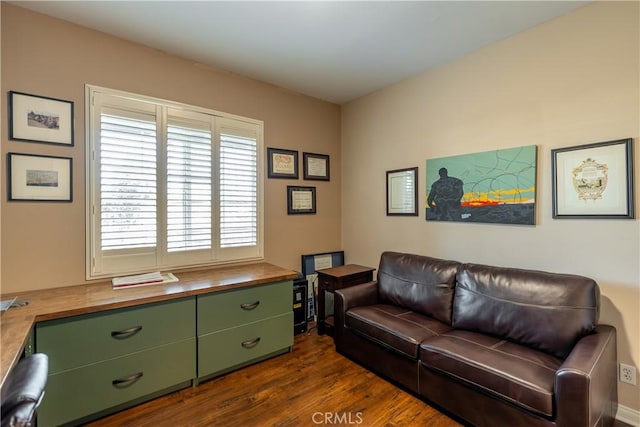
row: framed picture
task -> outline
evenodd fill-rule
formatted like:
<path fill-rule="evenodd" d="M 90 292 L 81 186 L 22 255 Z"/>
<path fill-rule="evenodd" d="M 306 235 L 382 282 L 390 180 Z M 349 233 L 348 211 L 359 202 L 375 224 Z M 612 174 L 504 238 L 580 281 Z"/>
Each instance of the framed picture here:
<path fill-rule="evenodd" d="M 303 164 L 304 180 L 319 180 L 330 181 L 330 159 L 328 155 L 319 154 L 303 152 Z"/>
<path fill-rule="evenodd" d="M 425 208 L 427 221 L 440 221 L 527 225 L 535 225 L 537 147 L 533 145 L 517 147 L 426 160 L 426 190 L 427 202 Z"/>
<path fill-rule="evenodd" d="M 316 214 L 316 187 L 298 186 L 287 186 L 287 214 Z"/>
<path fill-rule="evenodd" d="M 317 275 L 316 270 L 327 268 L 331 268 L 344 265 L 344 251 L 336 251 L 332 252 L 327 252 L 301 255 L 302 275 L 306 278 L 308 287 L 307 318 L 313 321 L 317 319 L 316 314 Z M 332 299 L 333 294 L 326 293 L 327 300 Z M 326 307 L 332 307 L 332 304 L 327 304 Z"/>
<path fill-rule="evenodd" d="M 9 138 L 13 140 L 55 144 L 70 146 L 74 146 L 74 104 L 70 101 L 10 91 L 9 96 Z"/>
<path fill-rule="evenodd" d="M 298 179 L 298 152 L 290 150 L 274 148 L 267 148 L 268 166 L 268 178 L 279 178 Z"/>
<path fill-rule="evenodd" d="M 65 157 L 44 156 L 28 154 L 8 153 L 7 163 L 8 181 L 8 201 L 51 201 L 72 202 L 72 159 Z"/>
<path fill-rule="evenodd" d="M 417 183 L 418 167 L 393 170 L 386 172 L 387 181 L 386 186 L 387 206 L 387 216 L 418 216 L 418 187 Z"/>
<path fill-rule="evenodd" d="M 630 219 L 634 218 L 632 139 L 621 139 L 552 150 L 552 196 L 553 218 Z"/>

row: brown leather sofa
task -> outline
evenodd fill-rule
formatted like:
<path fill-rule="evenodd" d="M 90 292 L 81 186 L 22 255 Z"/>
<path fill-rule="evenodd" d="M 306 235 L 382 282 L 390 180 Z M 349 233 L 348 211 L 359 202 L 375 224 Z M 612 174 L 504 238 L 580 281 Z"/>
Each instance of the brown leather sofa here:
<path fill-rule="evenodd" d="M 423 256 L 390 252 L 384 252 L 381 257 L 376 281 L 335 291 L 335 343 L 337 351 L 411 391 L 463 422 L 479 426 L 599 426 L 612 424 L 617 408 L 616 359 L 616 330 L 611 326 L 598 324 L 600 292 L 596 281 L 581 276 L 462 263 Z"/>

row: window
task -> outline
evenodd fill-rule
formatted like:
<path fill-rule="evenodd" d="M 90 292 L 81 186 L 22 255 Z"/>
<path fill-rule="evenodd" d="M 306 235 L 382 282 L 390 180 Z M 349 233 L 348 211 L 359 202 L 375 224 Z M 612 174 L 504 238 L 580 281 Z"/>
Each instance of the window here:
<path fill-rule="evenodd" d="M 201 266 L 262 259 L 262 170 L 261 166 L 262 140 L 262 122 L 199 108 L 102 88 L 87 86 L 88 167 L 87 214 L 87 279 L 181 267 Z"/>

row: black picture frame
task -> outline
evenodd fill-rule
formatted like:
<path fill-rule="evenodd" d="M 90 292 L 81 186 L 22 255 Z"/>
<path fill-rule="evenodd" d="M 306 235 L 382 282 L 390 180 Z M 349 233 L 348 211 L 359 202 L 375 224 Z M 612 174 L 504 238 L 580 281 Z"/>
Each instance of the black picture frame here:
<path fill-rule="evenodd" d="M 412 167 L 401 169 L 391 170 L 386 172 L 386 216 L 418 216 L 418 167 Z"/>
<path fill-rule="evenodd" d="M 345 259 L 344 251 L 334 251 L 324 252 L 309 254 L 301 254 L 301 263 L 302 273 L 304 277 L 316 273 L 316 259 L 327 256 L 331 257 L 332 263 L 332 267 L 335 267 L 344 265 Z"/>
<path fill-rule="evenodd" d="M 73 202 L 73 159 L 69 157 L 63 157 L 17 153 L 7 153 L 7 169 L 8 201 L 33 202 Z"/>
<path fill-rule="evenodd" d="M 309 180 L 330 181 L 330 156 L 322 154 L 315 153 L 303 152 L 303 176 L 304 180 Z"/>
<path fill-rule="evenodd" d="M 268 178 L 298 179 L 299 176 L 298 171 L 298 151 L 268 147 L 267 150 L 268 174 Z"/>
<path fill-rule="evenodd" d="M 633 164 L 633 147 L 632 138 L 628 138 L 556 149 L 551 150 L 552 164 L 552 214 L 554 219 L 634 219 Z"/>
<path fill-rule="evenodd" d="M 8 91 L 8 114 L 9 136 L 11 140 L 69 146 L 74 146 L 74 103 L 71 101 L 14 91 Z"/>
<path fill-rule="evenodd" d="M 306 186 L 287 186 L 287 214 L 291 215 L 296 214 L 316 214 L 316 187 Z"/>

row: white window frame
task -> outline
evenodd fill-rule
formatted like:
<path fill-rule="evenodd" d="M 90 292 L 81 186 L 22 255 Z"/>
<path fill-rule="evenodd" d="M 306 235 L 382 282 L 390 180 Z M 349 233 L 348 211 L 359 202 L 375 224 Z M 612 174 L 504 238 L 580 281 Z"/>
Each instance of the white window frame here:
<path fill-rule="evenodd" d="M 92 85 L 85 85 L 86 161 L 86 280 L 112 277 L 151 271 L 164 271 L 186 268 L 213 266 L 243 262 L 256 262 L 264 259 L 264 151 L 263 132 L 264 126 L 262 121 L 204 108 Z M 120 250 L 110 257 L 119 258 L 118 267 L 112 268 L 103 266 L 103 254 L 100 247 L 99 178 L 100 167 L 97 153 L 100 133 L 99 111 L 94 107 L 94 100 L 97 94 L 115 97 L 124 103 L 130 101 L 149 104 L 149 109 L 159 111 L 163 109 L 177 111 L 179 115 L 209 116 L 212 121 L 212 209 L 212 250 L 188 251 L 181 253 L 169 253 L 162 227 L 166 228 L 165 213 L 166 195 L 165 154 L 159 147 L 158 154 L 158 197 L 157 246 L 152 250 Z M 219 164 L 220 128 L 236 128 L 245 133 L 255 134 L 256 144 L 256 183 L 257 199 L 256 226 L 257 240 L 256 245 L 242 247 L 220 248 L 219 231 Z M 157 137 L 160 147 L 165 145 L 161 140 L 166 139 L 166 129 L 159 129 Z M 166 125 L 166 115 L 161 119 L 158 114 L 157 122 Z"/>

